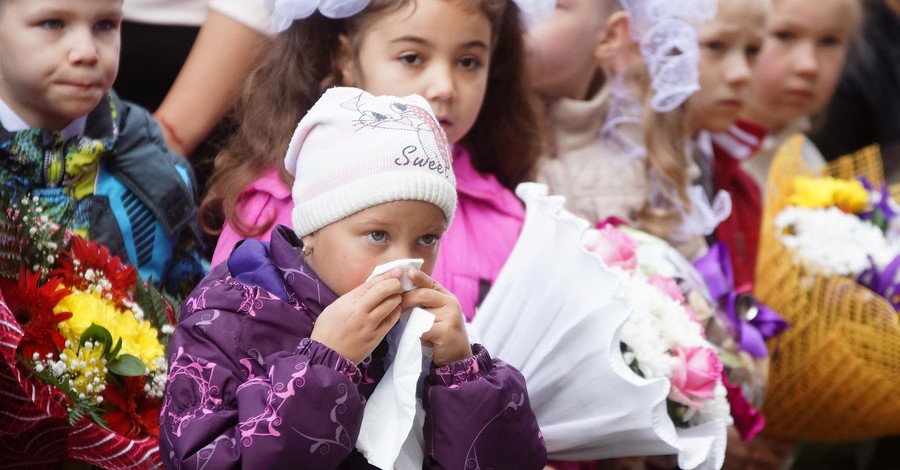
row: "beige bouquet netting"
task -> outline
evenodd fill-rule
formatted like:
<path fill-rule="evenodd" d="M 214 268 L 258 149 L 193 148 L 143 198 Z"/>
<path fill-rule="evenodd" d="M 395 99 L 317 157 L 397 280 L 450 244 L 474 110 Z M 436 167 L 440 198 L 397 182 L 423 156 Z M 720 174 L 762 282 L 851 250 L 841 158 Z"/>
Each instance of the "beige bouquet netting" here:
<path fill-rule="evenodd" d="M 883 298 L 848 278 L 822 275 L 800 264 L 778 238 L 772 221 L 787 204 L 793 177 L 822 174 L 809 168 L 800 155 L 806 138 L 798 135 L 781 148 L 771 167 L 761 230 L 760 249 L 756 271 L 756 297 L 787 319 L 791 328 L 768 343 L 772 359 L 764 411 L 767 421 L 765 434 L 770 436 L 821 442 L 845 442 L 877 436 L 900 434 L 900 323 L 892 306 Z M 875 185 L 884 179 L 878 148 L 868 148 L 831 164 L 827 171 L 837 178 L 851 178 L 864 175 Z"/>

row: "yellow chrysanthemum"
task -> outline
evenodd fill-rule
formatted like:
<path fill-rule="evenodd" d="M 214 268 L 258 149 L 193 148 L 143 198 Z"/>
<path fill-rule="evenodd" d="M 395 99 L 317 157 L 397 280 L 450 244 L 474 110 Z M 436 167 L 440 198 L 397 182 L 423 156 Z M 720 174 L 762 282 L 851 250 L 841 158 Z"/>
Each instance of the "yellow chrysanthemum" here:
<path fill-rule="evenodd" d="M 836 188 L 834 195 L 834 205 L 846 212 L 856 214 L 865 211 L 869 205 L 869 194 L 859 181 L 854 180 L 851 182 L 856 184 L 849 184 Z"/>
<path fill-rule="evenodd" d="M 114 345 L 121 337 L 122 343 L 120 354 L 130 354 L 139 358 L 144 364 L 149 366 L 155 360 L 164 354 L 164 346 L 159 342 L 156 329 L 147 321 L 139 321 L 131 311 L 118 309 L 114 303 L 101 297 L 99 293 L 77 291 L 63 299 L 54 310 L 56 312 L 71 311 L 73 316 L 59 325 L 60 332 L 69 340 L 76 343 L 85 330 L 93 323 L 106 329 L 111 333 Z"/>
<path fill-rule="evenodd" d="M 121 353 L 130 354 L 140 358 L 148 368 L 153 369 L 152 365 L 155 360 L 163 356 L 164 352 L 164 348 L 158 338 L 158 331 L 147 321 L 138 321 L 130 311 L 123 316 L 129 317 L 133 320 L 132 325 L 120 331 L 123 342 Z"/>
<path fill-rule="evenodd" d="M 793 192 L 788 201 L 792 205 L 809 208 L 824 208 L 834 206 L 848 213 L 858 213 L 863 211 L 868 207 L 869 196 L 868 192 L 858 180 L 845 180 L 828 177 L 815 177 L 802 176 L 792 180 Z"/>

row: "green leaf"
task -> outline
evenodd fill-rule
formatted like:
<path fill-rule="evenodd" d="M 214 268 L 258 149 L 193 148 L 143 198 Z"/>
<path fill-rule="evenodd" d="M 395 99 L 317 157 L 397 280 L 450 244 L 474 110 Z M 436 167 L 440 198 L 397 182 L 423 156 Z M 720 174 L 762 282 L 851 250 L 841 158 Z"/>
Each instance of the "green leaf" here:
<path fill-rule="evenodd" d="M 167 314 L 167 308 L 171 308 L 176 313 L 181 302 L 177 299 L 156 289 L 150 281 L 140 281 L 135 284 L 134 300 L 141 308 L 144 312 L 146 318 L 160 331 L 164 325 L 169 325 L 169 318 Z"/>
<path fill-rule="evenodd" d="M 682 404 L 672 401 L 674 400 L 667 399 L 667 409 L 669 417 L 672 419 L 674 426 L 682 428 L 687 427 L 689 423 L 684 418 L 689 408 Z"/>
<path fill-rule="evenodd" d="M 728 369 L 734 369 L 741 368 L 745 365 L 739 356 L 728 351 L 722 350 L 717 350 L 721 363 Z"/>
<path fill-rule="evenodd" d="M 81 419 L 86 417 L 104 429 L 111 431 L 107 426 L 106 422 L 103 418 L 104 411 L 101 406 L 87 399 L 78 398 L 70 389 L 67 393 L 72 402 L 68 409 L 68 421 L 70 425 L 74 425 Z"/>
<path fill-rule="evenodd" d="M 122 376 L 144 376 L 147 368 L 140 359 L 132 355 L 127 354 L 123 354 L 118 357 L 108 362 L 107 367 L 110 372 Z"/>
<path fill-rule="evenodd" d="M 122 340 L 120 337 L 109 355 L 109 357 L 116 357 L 121 349 L 122 345 Z"/>
<path fill-rule="evenodd" d="M 873 213 L 870 220 L 872 224 L 879 228 L 883 233 L 886 233 L 888 225 L 888 220 L 884 212 L 880 209 L 876 209 Z"/>
<path fill-rule="evenodd" d="M 104 344 L 104 348 L 103 357 L 106 358 L 112 357 L 109 354 L 112 343 L 112 337 L 110 332 L 104 327 L 92 323 L 81 335 L 80 342 L 82 346 L 86 344 L 86 342 L 90 341 L 94 343 L 101 342 Z"/>

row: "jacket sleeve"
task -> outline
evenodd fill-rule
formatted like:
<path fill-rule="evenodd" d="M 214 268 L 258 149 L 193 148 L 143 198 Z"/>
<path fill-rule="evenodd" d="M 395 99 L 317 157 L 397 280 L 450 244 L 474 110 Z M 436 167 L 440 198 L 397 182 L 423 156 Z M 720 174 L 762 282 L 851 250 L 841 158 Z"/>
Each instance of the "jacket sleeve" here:
<path fill-rule="evenodd" d="M 336 469 L 352 451 L 360 429 L 364 399 L 356 389 L 361 375 L 355 365 L 333 350 L 308 338 L 301 338 L 295 349 L 260 357 L 234 342 L 250 316 L 204 308 L 179 324 L 170 344 L 170 362 L 166 395 L 160 418 L 160 450 L 167 468 Z"/>
<path fill-rule="evenodd" d="M 534 414 L 530 406 L 524 378 L 518 370 L 500 360 L 492 360 L 486 349 L 479 345 L 473 345 L 474 357 L 439 368 L 433 368 L 427 380 L 424 403 L 426 414 L 424 433 L 426 449 L 425 469 L 485 468 L 508 469 L 542 469 L 547 461 L 546 448 Z"/>
<path fill-rule="evenodd" d="M 155 223 L 147 224 L 151 214 L 136 213 L 130 222 L 130 242 L 136 257 L 130 258 L 145 279 L 150 279 L 168 293 L 177 297 L 185 297 L 209 269 L 202 255 L 202 240 L 198 224 L 194 174 L 187 160 L 168 149 L 158 126 L 148 111 L 134 104 L 119 100 L 115 93 L 110 93 L 118 111 L 118 124 L 120 129 L 115 156 L 104 163 L 109 172 L 142 203 L 142 207 L 151 213 Z M 151 229 L 151 234 L 139 235 Z"/>

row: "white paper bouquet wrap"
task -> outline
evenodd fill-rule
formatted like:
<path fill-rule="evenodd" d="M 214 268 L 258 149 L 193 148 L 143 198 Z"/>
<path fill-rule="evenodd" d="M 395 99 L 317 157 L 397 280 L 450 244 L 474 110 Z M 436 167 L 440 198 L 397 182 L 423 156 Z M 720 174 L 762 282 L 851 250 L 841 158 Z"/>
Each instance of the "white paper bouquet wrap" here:
<path fill-rule="evenodd" d="M 668 379 L 645 380 L 630 370 L 621 353 L 619 331 L 631 311 L 624 289 L 625 273 L 608 267 L 582 248 L 582 237 L 589 224 L 564 209 L 564 197 L 547 195 L 546 186 L 527 182 L 517 187 L 517 194 L 528 206 L 523 231 L 511 255 L 472 322 L 473 334 L 492 354 L 519 369 L 526 379 L 530 401 L 544 436 L 551 460 L 586 460 L 630 456 L 678 454 L 681 468 L 719 468 L 724 456 L 724 423 L 710 423 L 687 429 L 676 429 L 667 412 L 666 399 L 671 387 Z"/>

